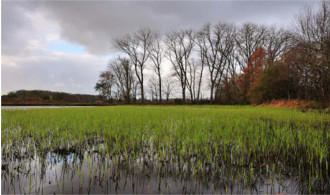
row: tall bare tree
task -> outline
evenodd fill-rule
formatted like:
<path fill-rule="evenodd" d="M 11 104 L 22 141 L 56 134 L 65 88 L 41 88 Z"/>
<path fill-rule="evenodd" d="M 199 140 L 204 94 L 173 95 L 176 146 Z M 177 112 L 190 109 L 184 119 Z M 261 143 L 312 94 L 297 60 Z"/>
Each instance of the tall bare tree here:
<path fill-rule="evenodd" d="M 151 99 L 153 101 L 157 101 L 158 99 L 159 93 L 158 95 L 159 91 L 158 88 L 159 90 L 158 82 L 154 80 L 157 80 L 153 78 L 150 78 L 148 83 L 149 91 L 150 89 Z"/>
<path fill-rule="evenodd" d="M 236 37 L 236 56 L 235 56 L 241 70 L 242 72 L 245 67 L 246 67 L 254 52 L 259 48 L 264 45 L 266 38 L 267 34 L 267 30 L 266 26 L 254 24 L 252 23 L 245 23 L 238 29 Z"/>
<path fill-rule="evenodd" d="M 301 80 L 305 89 L 305 98 L 308 99 L 313 98 L 319 100 L 330 102 L 330 54 L 330 1 L 323 1 L 317 11 L 313 11 L 312 7 L 307 7 L 296 19 L 297 28 L 296 31 L 296 40 L 297 46 L 302 53 L 299 61 L 303 63 L 297 63 L 297 68 L 303 72 Z"/>
<path fill-rule="evenodd" d="M 136 103 L 137 97 L 138 88 L 139 82 L 135 80 L 132 85 L 132 93 L 133 103 Z"/>
<path fill-rule="evenodd" d="M 161 67 L 162 61 L 164 57 L 165 53 L 164 44 L 163 46 L 162 38 L 161 34 L 157 33 L 154 34 L 154 40 L 151 49 L 150 53 L 150 57 L 152 61 L 154 66 L 153 68 L 158 78 L 158 87 L 159 93 L 158 91 L 159 96 L 159 100 L 161 104 L 162 102 L 162 84 L 161 71 Z"/>
<path fill-rule="evenodd" d="M 140 85 L 141 91 L 141 95 L 142 103 L 144 103 L 144 70 L 146 66 L 146 62 L 148 59 L 150 55 L 150 49 L 152 45 L 153 39 L 153 34 L 151 30 L 147 28 L 145 28 L 138 31 L 133 35 L 127 35 L 122 38 L 114 40 L 114 47 L 128 55 L 130 59 L 134 66 L 135 73 Z"/>
<path fill-rule="evenodd" d="M 188 92 L 189 90 L 191 100 L 194 100 L 199 101 L 199 100 L 201 96 L 201 87 L 203 75 L 204 65 L 196 60 L 192 58 L 188 64 L 187 78 L 188 78 L 187 86 Z"/>
<path fill-rule="evenodd" d="M 172 94 L 175 87 L 175 82 L 172 78 L 171 76 L 167 76 L 169 77 L 165 77 L 164 84 L 164 93 L 166 97 L 166 102 L 169 103 L 169 98 L 171 94 Z"/>
<path fill-rule="evenodd" d="M 188 63 L 187 78 L 187 88 L 190 94 L 190 98 L 192 101 L 196 99 L 196 87 L 197 67 L 198 69 L 197 64 L 193 59 Z"/>
<path fill-rule="evenodd" d="M 183 103 L 185 103 L 186 95 L 186 91 L 188 79 L 187 75 L 188 73 L 188 68 L 190 61 L 191 55 L 195 44 L 194 39 L 194 34 L 192 30 L 184 30 L 182 31 L 176 31 L 171 33 L 166 36 L 166 40 L 165 42 L 167 46 L 167 58 L 170 60 L 174 70 L 175 74 L 179 80 L 181 85 L 182 91 L 182 95 Z"/>
<path fill-rule="evenodd" d="M 291 33 L 286 30 L 282 29 L 283 28 L 278 29 L 274 27 L 268 28 L 268 32 L 266 38 L 265 45 L 267 56 L 267 61 L 266 66 L 276 63 L 274 62 L 279 59 L 279 57 L 283 55 L 288 49 L 292 43 L 292 38 Z"/>
<path fill-rule="evenodd" d="M 109 65 L 109 69 L 112 71 L 116 78 L 116 83 L 118 90 L 119 88 L 120 97 L 123 97 L 124 100 L 128 105 L 130 102 L 134 80 L 132 69 L 132 67 L 129 60 L 124 58 L 117 58 L 117 59 L 110 62 Z"/>
<path fill-rule="evenodd" d="M 234 48 L 235 34 L 235 27 L 232 25 L 224 23 L 220 23 L 213 28 L 210 24 L 205 25 L 202 30 L 198 34 L 197 43 L 199 47 L 200 58 L 202 64 L 206 64 L 209 70 L 210 80 L 210 100 L 213 104 L 216 82 L 221 79 L 227 64 L 229 63 L 230 57 Z"/>

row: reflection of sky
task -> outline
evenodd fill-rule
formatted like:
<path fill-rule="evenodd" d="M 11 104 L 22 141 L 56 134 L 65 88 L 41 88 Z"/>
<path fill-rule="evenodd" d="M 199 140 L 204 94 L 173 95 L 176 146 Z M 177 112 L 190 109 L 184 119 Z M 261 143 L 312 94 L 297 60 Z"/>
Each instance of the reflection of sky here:
<path fill-rule="evenodd" d="M 50 50 L 54 52 L 59 52 L 72 53 L 76 53 L 81 54 L 85 53 L 83 46 L 70 43 L 62 41 L 53 41 L 48 44 L 49 51 Z"/>
<path fill-rule="evenodd" d="M 54 165 L 54 164 L 58 166 L 58 165 L 62 165 L 64 162 L 69 163 L 73 163 L 75 159 L 77 163 L 78 162 L 80 161 L 78 157 L 73 154 L 75 153 L 72 153 L 68 155 L 63 156 L 51 153 L 48 153 L 47 158 L 52 165 Z M 76 158 L 76 159 L 73 158 L 77 157 Z"/>

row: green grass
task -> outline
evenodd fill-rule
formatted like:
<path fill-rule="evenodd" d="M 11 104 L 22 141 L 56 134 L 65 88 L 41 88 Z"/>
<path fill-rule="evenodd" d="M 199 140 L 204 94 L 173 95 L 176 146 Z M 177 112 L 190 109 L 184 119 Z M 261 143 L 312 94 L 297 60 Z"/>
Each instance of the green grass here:
<path fill-rule="evenodd" d="M 213 165 L 217 171 L 223 166 L 228 167 L 245 168 L 241 171 L 248 171 L 250 175 L 257 169 L 265 169 L 269 167 L 275 172 L 294 172 L 299 174 L 302 178 L 308 176 L 313 183 L 321 182 L 329 184 L 330 130 L 330 115 L 315 111 L 303 112 L 291 109 L 242 106 L 115 106 L 108 107 L 70 108 L 18 110 L 2 110 L 1 128 L 2 158 L 16 157 L 21 158 L 37 153 L 41 156 L 48 152 L 65 153 L 73 152 L 82 154 L 86 151 L 93 151 L 105 156 L 121 156 L 127 159 L 135 159 L 142 156 L 147 156 L 157 162 L 175 162 L 180 166 L 192 161 L 194 172 L 203 173 L 208 165 Z"/>

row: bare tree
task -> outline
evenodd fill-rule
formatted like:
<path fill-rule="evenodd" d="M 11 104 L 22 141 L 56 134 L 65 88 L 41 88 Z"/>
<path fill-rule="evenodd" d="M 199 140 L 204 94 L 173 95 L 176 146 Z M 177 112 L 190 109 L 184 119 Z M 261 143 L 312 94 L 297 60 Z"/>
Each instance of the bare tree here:
<path fill-rule="evenodd" d="M 158 95 L 159 90 L 158 92 L 159 87 L 157 82 L 155 80 L 157 79 L 151 78 L 150 77 L 148 84 L 150 90 L 151 98 L 152 101 L 157 101 L 158 99 L 158 98 L 159 93 Z"/>
<path fill-rule="evenodd" d="M 123 97 L 124 101 L 128 104 L 130 103 L 131 96 L 134 79 L 132 69 L 132 67 L 129 60 L 124 58 L 117 58 L 117 59 L 110 62 L 109 65 L 109 69 L 111 69 L 116 78 L 116 83 L 119 90 L 118 92 L 122 95 L 119 96 Z"/>
<path fill-rule="evenodd" d="M 191 101 L 195 100 L 196 94 L 196 81 L 197 69 L 197 65 L 193 59 L 192 58 L 188 64 L 187 77 L 187 88 L 190 94 L 190 97 Z"/>
<path fill-rule="evenodd" d="M 287 31 L 281 28 L 282 29 L 277 29 L 274 27 L 268 28 L 268 32 L 266 38 L 266 42 L 265 46 L 267 54 L 267 61 L 266 66 L 271 65 L 269 64 L 274 64 L 276 60 L 286 52 L 290 46 L 292 41 L 291 34 Z"/>
<path fill-rule="evenodd" d="M 236 53 L 235 57 L 238 63 L 241 70 L 242 72 L 245 67 L 246 67 L 254 52 L 259 48 L 264 45 L 266 38 L 267 33 L 267 29 L 266 26 L 254 24 L 252 23 L 244 23 L 243 26 L 238 29 L 238 32 L 236 38 Z"/>
<path fill-rule="evenodd" d="M 164 83 L 164 93 L 166 97 L 166 102 L 169 103 L 169 98 L 171 94 L 172 94 L 175 87 L 175 81 L 171 78 L 173 77 L 169 77 L 169 76 L 165 78 Z"/>
<path fill-rule="evenodd" d="M 190 92 L 191 100 L 199 100 L 201 93 L 201 87 L 203 75 L 204 65 L 200 63 L 193 59 L 192 58 L 188 64 L 188 70 L 187 75 L 188 79 L 187 86 L 188 91 Z"/>
<path fill-rule="evenodd" d="M 210 100 L 213 104 L 216 82 L 221 79 L 227 64 L 229 63 L 230 57 L 234 48 L 235 27 L 232 25 L 224 23 L 218 23 L 213 30 L 210 24 L 205 25 L 202 30 L 198 34 L 197 43 L 199 47 L 200 58 L 202 64 L 206 64 L 209 70 L 210 80 Z"/>
<path fill-rule="evenodd" d="M 134 81 L 132 85 L 132 95 L 133 103 L 136 103 L 138 88 L 139 82 L 138 81 Z"/>
<path fill-rule="evenodd" d="M 162 102 L 162 86 L 161 71 L 161 67 L 162 61 L 164 57 L 165 53 L 164 47 L 162 44 L 162 37 L 159 33 L 155 33 L 154 36 L 154 40 L 150 53 L 150 57 L 153 63 L 154 67 L 154 71 L 156 74 L 158 78 L 159 100 L 161 104 Z"/>
<path fill-rule="evenodd" d="M 152 45 L 153 39 L 153 34 L 150 29 L 146 28 L 138 31 L 133 35 L 127 35 L 121 39 L 117 39 L 114 41 L 114 45 L 119 51 L 123 52 L 128 55 L 130 59 L 134 66 L 135 73 L 140 85 L 141 91 L 141 95 L 142 103 L 144 103 L 144 70 L 146 66 L 146 62 L 150 55 L 150 49 Z"/>
<path fill-rule="evenodd" d="M 297 46 L 302 53 L 298 61 L 302 63 L 296 63 L 296 67 L 302 71 L 300 80 L 305 89 L 305 99 L 314 98 L 323 101 L 330 101 L 330 53 L 330 2 L 324 0 L 317 11 L 314 11 L 311 7 L 307 7 L 296 19 L 297 28 L 296 29 L 296 40 Z"/>
<path fill-rule="evenodd" d="M 200 68 L 199 75 L 198 86 L 197 91 L 197 95 L 196 100 L 198 101 L 202 98 L 201 89 L 202 82 L 203 76 L 204 64 L 202 63 L 200 63 L 198 67 Z"/>
<path fill-rule="evenodd" d="M 167 54 L 167 58 L 171 61 L 175 74 L 179 80 L 181 85 L 182 91 L 182 95 L 183 103 L 185 103 L 186 95 L 186 91 L 188 79 L 187 77 L 188 67 L 190 62 L 190 58 L 195 44 L 194 39 L 194 35 L 192 30 L 182 30 L 184 31 L 179 31 L 173 32 L 169 34 L 166 36 Z"/>

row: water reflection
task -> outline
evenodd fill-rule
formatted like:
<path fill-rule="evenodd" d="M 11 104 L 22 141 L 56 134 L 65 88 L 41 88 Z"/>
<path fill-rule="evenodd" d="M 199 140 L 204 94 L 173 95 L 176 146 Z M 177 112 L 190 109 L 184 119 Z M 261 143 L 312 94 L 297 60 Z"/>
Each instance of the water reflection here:
<path fill-rule="evenodd" d="M 253 183 L 249 183 L 239 174 L 240 170 L 234 174 L 232 169 L 230 175 L 224 168 L 216 173 L 212 169 L 206 174 L 195 175 L 189 165 L 185 165 L 181 167 L 173 163 L 154 163 L 148 162 L 142 158 L 138 158 L 132 162 L 126 162 L 120 158 L 113 158 L 95 153 L 86 153 L 79 155 L 76 154 L 60 155 L 53 153 L 48 153 L 41 157 L 35 154 L 33 158 L 24 160 L 3 159 L 1 181 L 2 187 L 1 192 L 6 193 L 97 193 L 180 193 L 268 193 L 297 193 L 301 192 L 297 178 L 293 176 L 289 179 L 284 177 L 272 176 L 264 177 L 268 174 L 255 174 L 255 179 Z"/>

